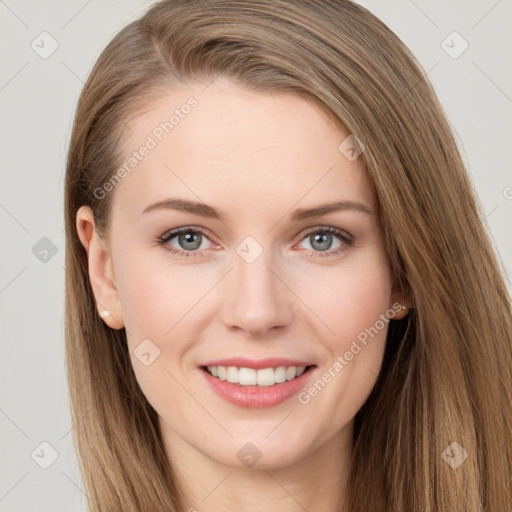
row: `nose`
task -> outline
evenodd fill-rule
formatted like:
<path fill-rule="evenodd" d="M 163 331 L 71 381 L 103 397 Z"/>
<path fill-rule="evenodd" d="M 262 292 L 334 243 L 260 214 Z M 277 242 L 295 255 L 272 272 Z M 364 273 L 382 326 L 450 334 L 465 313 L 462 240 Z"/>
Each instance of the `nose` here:
<path fill-rule="evenodd" d="M 270 256 L 270 251 L 265 251 L 251 264 L 234 253 L 233 263 L 234 267 L 224 285 L 221 309 L 221 316 L 225 326 L 229 329 L 244 332 L 250 337 L 259 338 L 264 336 L 273 329 L 277 331 L 290 324 L 293 314 L 291 299 L 293 295 L 284 283 L 283 277 Z"/>

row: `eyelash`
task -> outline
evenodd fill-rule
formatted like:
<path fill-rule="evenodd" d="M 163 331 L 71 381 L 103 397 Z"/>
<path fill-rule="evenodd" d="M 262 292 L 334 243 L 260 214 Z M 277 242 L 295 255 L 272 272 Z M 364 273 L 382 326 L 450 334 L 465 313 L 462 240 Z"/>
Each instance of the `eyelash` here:
<path fill-rule="evenodd" d="M 333 257 L 338 255 L 347 250 L 354 242 L 353 238 L 348 235 L 343 231 L 339 229 L 330 227 L 316 227 L 310 229 L 297 240 L 297 244 L 312 234 L 317 233 L 327 233 L 335 235 L 343 244 L 338 248 L 332 251 L 311 251 L 310 257 Z M 192 228 L 187 226 L 166 232 L 154 241 L 165 250 L 180 257 L 204 257 L 203 251 L 198 250 L 188 251 L 178 249 L 166 244 L 172 239 L 184 232 L 198 233 L 208 238 L 207 232 L 199 228 Z"/>

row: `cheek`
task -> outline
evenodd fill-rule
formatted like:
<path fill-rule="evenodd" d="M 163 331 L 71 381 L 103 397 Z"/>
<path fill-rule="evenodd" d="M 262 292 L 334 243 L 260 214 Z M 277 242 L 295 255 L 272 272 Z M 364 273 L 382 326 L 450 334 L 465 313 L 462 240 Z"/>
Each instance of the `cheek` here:
<path fill-rule="evenodd" d="M 337 300 L 332 302 L 337 305 L 337 311 L 331 311 L 332 317 L 337 321 L 335 330 L 343 334 L 344 339 L 354 339 L 367 328 L 371 326 L 388 310 L 391 290 L 390 276 L 385 267 L 374 267 L 358 273 L 353 271 L 344 281 L 346 289 L 337 295 Z"/>
<path fill-rule="evenodd" d="M 158 339 L 165 339 L 167 334 L 171 336 L 173 330 L 178 329 L 181 323 L 189 323 L 191 317 L 194 313 L 194 307 L 212 285 L 214 276 L 208 275 L 208 271 L 197 267 L 174 264 L 161 255 L 155 259 L 154 254 L 159 248 L 153 248 L 146 251 L 132 251 L 130 255 L 119 262 L 118 291 L 126 327 L 133 337 L 140 338 L 140 336 Z"/>
<path fill-rule="evenodd" d="M 313 312 L 324 326 L 319 337 L 324 339 L 331 349 L 341 350 L 367 328 L 373 325 L 390 308 L 391 284 L 391 274 L 387 258 L 383 250 L 374 250 L 360 253 L 336 266 L 300 269 L 294 277 L 296 285 L 295 289 L 309 310 Z"/>
<path fill-rule="evenodd" d="M 194 307 L 212 286 L 214 276 L 208 276 L 207 270 L 197 271 L 191 266 L 172 264 L 164 256 L 155 257 L 156 248 L 144 251 L 133 247 L 131 251 L 126 247 L 126 257 L 117 262 L 116 271 L 119 295 L 124 318 L 131 361 L 136 378 L 145 396 L 151 405 L 160 413 L 169 402 L 169 396 L 173 396 L 173 404 L 189 404 L 187 395 L 175 379 L 181 380 L 182 364 L 190 347 L 196 340 L 194 315 L 197 311 Z M 150 354 L 144 363 L 144 353 Z"/>
<path fill-rule="evenodd" d="M 322 419 L 330 414 L 334 420 L 330 427 L 334 431 L 353 417 L 364 403 L 374 386 L 382 364 L 390 314 L 391 274 L 386 256 L 383 251 L 375 251 L 361 256 L 336 269 L 328 268 L 329 279 L 319 274 L 320 269 L 309 275 L 307 283 L 309 288 L 302 288 L 300 292 L 307 298 L 307 306 L 317 315 L 321 322 L 317 322 L 316 337 L 322 343 L 325 356 L 317 381 L 299 397 L 299 402 L 315 412 L 314 416 Z M 320 272 L 327 272 L 324 267 Z"/>

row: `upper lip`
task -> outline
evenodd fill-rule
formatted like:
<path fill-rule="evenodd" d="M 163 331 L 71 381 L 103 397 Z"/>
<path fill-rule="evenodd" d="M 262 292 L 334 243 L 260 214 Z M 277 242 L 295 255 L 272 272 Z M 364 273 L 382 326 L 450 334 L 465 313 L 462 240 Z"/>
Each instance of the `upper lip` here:
<path fill-rule="evenodd" d="M 281 366 L 292 367 L 290 366 L 303 367 L 314 365 L 315 364 L 311 362 L 282 358 L 268 358 L 256 360 L 240 357 L 235 358 L 221 359 L 206 362 L 201 366 L 232 366 L 241 368 L 242 367 L 257 369 L 272 368 Z"/>

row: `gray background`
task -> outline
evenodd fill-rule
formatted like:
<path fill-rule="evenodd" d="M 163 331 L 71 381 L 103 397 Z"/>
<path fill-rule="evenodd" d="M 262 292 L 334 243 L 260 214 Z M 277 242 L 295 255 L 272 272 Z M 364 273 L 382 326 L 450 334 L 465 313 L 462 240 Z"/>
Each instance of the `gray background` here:
<path fill-rule="evenodd" d="M 0 0 L 0 104 L 1 114 L 0 151 L 1 173 L 0 202 L 1 249 L 0 256 L 1 387 L 0 416 L 1 442 L 0 511 L 86 511 L 85 498 L 72 442 L 64 359 L 64 275 L 63 190 L 65 157 L 74 110 L 81 87 L 103 47 L 120 29 L 143 12 L 152 2 L 82 0 L 56 1 Z M 416 55 L 441 99 L 481 201 L 484 218 L 508 277 L 512 268 L 512 239 L 510 231 L 512 209 L 511 140 L 512 83 L 511 0 L 436 1 L 418 0 L 368 0 L 360 2 L 390 26 Z M 59 46 L 47 59 L 40 56 L 52 49 L 52 44 Z M 464 47 L 464 39 L 470 47 L 457 56 Z"/>

